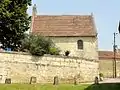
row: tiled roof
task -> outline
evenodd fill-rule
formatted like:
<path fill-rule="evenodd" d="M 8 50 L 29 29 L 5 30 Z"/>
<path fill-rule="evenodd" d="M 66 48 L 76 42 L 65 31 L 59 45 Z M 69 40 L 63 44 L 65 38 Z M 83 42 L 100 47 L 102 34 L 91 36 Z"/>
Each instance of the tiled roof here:
<path fill-rule="evenodd" d="M 80 15 L 82 16 L 78 15 L 59 15 L 53 16 L 55 15 L 51 16 L 53 15 L 49 16 L 51 15 L 40 15 L 38 16 L 37 16 L 34 18 L 33 25 L 32 33 L 38 33 L 45 36 L 95 36 L 97 35 L 97 31 L 96 33 L 93 17 L 90 15 L 82 15 L 84 16 Z"/>
<path fill-rule="evenodd" d="M 102 59 L 114 59 L 114 55 L 113 51 L 99 51 L 99 57 L 100 61 Z M 116 52 L 116 57 L 115 55 L 116 59 L 120 59 L 120 53 L 118 52 Z"/>

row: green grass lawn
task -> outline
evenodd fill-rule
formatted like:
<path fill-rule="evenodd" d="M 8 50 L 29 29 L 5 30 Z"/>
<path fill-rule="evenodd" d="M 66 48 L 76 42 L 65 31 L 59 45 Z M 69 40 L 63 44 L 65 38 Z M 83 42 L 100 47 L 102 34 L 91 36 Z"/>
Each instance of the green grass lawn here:
<path fill-rule="evenodd" d="M 66 84 L 56 85 L 57 86 L 50 84 L 41 85 L 39 84 L 34 85 L 26 84 L 8 84 L 10 85 L 6 84 L 0 84 L 0 90 L 120 90 L 120 84 L 107 84 L 93 85 L 86 85 L 88 84 L 84 85 L 83 84 L 79 85 Z"/>
<path fill-rule="evenodd" d="M 78 85 L 74 86 L 76 85 L 65 84 L 57 85 L 47 84 L 43 85 L 37 84 L 38 85 L 32 84 L 34 85 L 26 84 L 8 84 L 10 85 L 4 84 L 0 84 L 0 90 L 83 90 L 89 86 L 87 85 Z"/>

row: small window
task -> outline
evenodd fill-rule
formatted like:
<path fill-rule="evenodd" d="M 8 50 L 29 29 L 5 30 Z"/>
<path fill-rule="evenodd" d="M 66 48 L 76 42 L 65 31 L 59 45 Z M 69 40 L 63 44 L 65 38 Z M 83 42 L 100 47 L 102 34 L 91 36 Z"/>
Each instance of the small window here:
<path fill-rule="evenodd" d="M 82 40 L 79 40 L 77 41 L 78 49 L 83 49 L 83 41 Z"/>

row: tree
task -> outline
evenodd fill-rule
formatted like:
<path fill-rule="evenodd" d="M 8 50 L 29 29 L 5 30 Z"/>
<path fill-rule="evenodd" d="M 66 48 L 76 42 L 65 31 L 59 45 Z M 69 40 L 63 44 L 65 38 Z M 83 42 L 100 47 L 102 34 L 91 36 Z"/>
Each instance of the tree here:
<path fill-rule="evenodd" d="M 21 47 L 21 39 L 25 38 L 24 37 L 24 33 L 29 29 L 30 19 L 30 18 L 27 13 L 28 5 L 30 6 L 31 4 L 31 0 L 0 0 L 0 43 L 1 43 L 3 48 L 5 49 L 6 48 L 11 48 L 12 50 L 19 49 L 17 48 Z"/>
<path fill-rule="evenodd" d="M 26 35 L 26 37 L 23 41 L 22 39 L 22 50 L 21 51 L 29 52 L 33 55 L 41 56 L 45 54 L 47 54 L 58 55 L 60 51 L 58 48 L 56 48 L 54 44 L 50 38 L 41 36 L 39 35 Z"/>

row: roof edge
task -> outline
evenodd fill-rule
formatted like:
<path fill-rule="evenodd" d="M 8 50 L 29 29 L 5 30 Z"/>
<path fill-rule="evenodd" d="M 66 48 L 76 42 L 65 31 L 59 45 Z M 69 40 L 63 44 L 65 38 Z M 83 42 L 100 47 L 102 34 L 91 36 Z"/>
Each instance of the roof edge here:
<path fill-rule="evenodd" d="M 59 15 L 61 14 L 57 15 L 50 15 L 52 14 L 48 15 L 50 14 L 45 15 L 41 14 L 42 15 L 36 15 L 37 17 L 40 16 L 92 16 L 90 15 L 78 15 L 80 14 L 76 15 L 78 14 L 74 15 L 75 14 L 71 15 L 61 15 L 63 14 Z"/>

